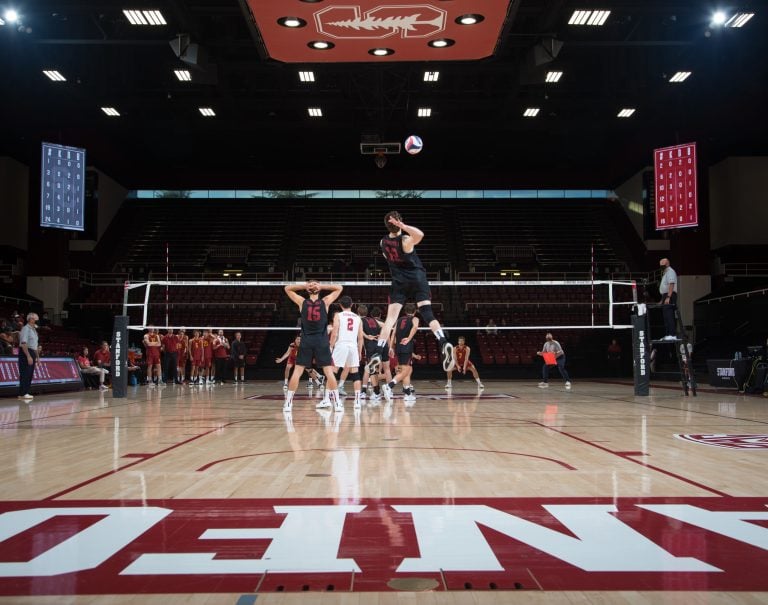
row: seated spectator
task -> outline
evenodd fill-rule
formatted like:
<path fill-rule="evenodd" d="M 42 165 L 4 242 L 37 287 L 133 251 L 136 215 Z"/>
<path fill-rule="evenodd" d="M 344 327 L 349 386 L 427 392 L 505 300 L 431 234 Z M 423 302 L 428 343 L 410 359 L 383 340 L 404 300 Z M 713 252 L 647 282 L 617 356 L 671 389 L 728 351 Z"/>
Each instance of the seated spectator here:
<path fill-rule="evenodd" d="M 129 374 L 128 384 L 132 384 L 131 377 L 135 377 L 135 384 L 145 384 L 146 380 L 144 371 L 137 361 L 137 353 L 133 350 L 129 349 L 127 356 L 127 370 Z"/>
<path fill-rule="evenodd" d="M 102 368 L 93 367 L 89 358 L 89 351 L 87 347 L 83 347 L 81 354 L 75 358 L 80 368 L 82 374 L 86 376 L 93 375 L 98 375 L 99 383 L 99 390 L 107 390 L 108 387 L 104 385 L 104 381 L 105 377 L 108 373 L 108 371 Z"/>
<path fill-rule="evenodd" d="M 37 325 L 39 327 L 37 328 L 51 329 L 51 323 L 48 312 L 43 312 L 43 313 Z"/>
<path fill-rule="evenodd" d="M 6 325 L 0 333 L 0 355 L 12 355 L 13 353 L 14 341 L 12 329 L 9 325 Z"/>
<path fill-rule="evenodd" d="M 24 319 L 16 309 L 11 316 L 11 320 L 12 326 L 14 331 L 20 331 L 25 324 Z"/>
<path fill-rule="evenodd" d="M 103 341 L 100 347 L 93 355 L 93 360 L 95 367 L 104 369 L 108 371 L 111 364 L 111 353 L 109 347 L 109 342 Z"/>
<path fill-rule="evenodd" d="M 486 326 L 486 333 L 489 334 L 497 334 L 497 326 L 493 319 L 489 319 L 488 323 Z"/>

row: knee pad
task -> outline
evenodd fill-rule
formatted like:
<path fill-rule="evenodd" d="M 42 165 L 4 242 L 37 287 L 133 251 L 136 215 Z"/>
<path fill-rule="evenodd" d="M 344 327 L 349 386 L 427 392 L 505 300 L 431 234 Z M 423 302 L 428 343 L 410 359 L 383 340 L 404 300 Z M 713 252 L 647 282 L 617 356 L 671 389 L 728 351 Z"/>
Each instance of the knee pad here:
<path fill-rule="evenodd" d="M 358 370 L 354 372 L 350 372 L 347 380 L 351 382 L 361 381 L 361 375 L 359 369 Z"/>
<path fill-rule="evenodd" d="M 426 324 L 429 325 L 432 321 L 436 319 L 433 313 L 431 304 L 427 304 L 420 307 L 418 307 L 418 311 L 421 316 Z"/>

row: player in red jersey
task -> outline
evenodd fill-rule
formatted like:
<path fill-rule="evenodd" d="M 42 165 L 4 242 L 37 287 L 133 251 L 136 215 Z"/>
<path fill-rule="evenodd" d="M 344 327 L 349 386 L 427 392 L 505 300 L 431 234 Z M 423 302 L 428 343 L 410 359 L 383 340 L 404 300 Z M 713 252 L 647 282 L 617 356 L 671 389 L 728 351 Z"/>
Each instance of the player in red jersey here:
<path fill-rule="evenodd" d="M 226 363 L 229 356 L 230 345 L 228 339 L 225 337 L 223 329 L 219 329 L 213 341 L 213 354 L 215 365 L 215 380 L 221 384 L 225 384 L 226 368 Z"/>
<path fill-rule="evenodd" d="M 189 340 L 185 328 L 181 328 L 178 334 L 177 351 L 178 355 L 177 370 L 177 384 L 183 384 L 186 379 L 186 367 L 188 358 Z"/>
<path fill-rule="evenodd" d="M 283 391 L 288 391 L 288 383 L 291 373 L 296 362 L 296 358 L 301 342 L 301 336 L 297 335 L 293 342 L 288 347 L 283 355 L 275 359 L 275 363 L 280 363 L 287 360 L 284 375 L 284 380 Z"/>
<path fill-rule="evenodd" d="M 202 338 L 202 352 L 203 350 L 201 369 L 202 367 L 202 384 L 213 384 L 214 380 L 212 363 L 213 357 L 213 343 L 214 337 L 210 328 L 204 330 Z"/>
<path fill-rule="evenodd" d="M 145 349 L 147 368 L 147 376 L 148 386 L 152 387 L 156 385 L 160 382 L 161 374 L 160 350 L 162 345 L 160 337 L 153 326 L 148 326 L 148 331 L 143 338 L 143 342 Z"/>
<path fill-rule="evenodd" d="M 189 341 L 189 350 L 191 361 L 190 383 L 193 384 L 198 383 L 198 381 L 202 381 L 202 375 L 198 376 L 199 371 L 202 366 L 203 358 L 203 350 L 202 339 L 198 330 L 193 330 L 193 336 Z"/>
<path fill-rule="evenodd" d="M 456 364 L 455 369 L 460 373 L 465 375 L 468 369 L 477 383 L 478 390 L 484 389 L 484 385 L 482 384 L 477 371 L 474 365 L 469 359 L 471 350 L 466 344 L 465 337 L 459 337 L 458 342 L 454 350 Z M 447 377 L 446 389 L 451 389 L 452 385 L 451 381 L 453 372 L 448 370 Z"/>

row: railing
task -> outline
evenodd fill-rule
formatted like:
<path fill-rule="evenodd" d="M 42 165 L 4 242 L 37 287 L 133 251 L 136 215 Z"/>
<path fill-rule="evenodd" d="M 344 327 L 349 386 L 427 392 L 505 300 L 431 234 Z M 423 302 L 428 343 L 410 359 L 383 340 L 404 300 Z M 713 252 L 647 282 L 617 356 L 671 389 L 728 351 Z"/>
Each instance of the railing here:
<path fill-rule="evenodd" d="M 751 296 L 764 296 L 768 294 L 768 288 L 763 288 L 746 292 L 736 293 L 722 296 L 704 300 L 697 301 L 693 304 L 708 304 L 725 300 L 734 300 L 738 298 L 748 298 Z"/>
<path fill-rule="evenodd" d="M 82 284 L 92 286 L 110 286 L 123 285 L 128 280 L 129 276 L 127 273 L 91 273 L 77 269 L 70 269 L 67 277 L 71 280 L 77 280 Z"/>
<path fill-rule="evenodd" d="M 202 301 L 204 302 L 184 303 L 167 303 L 169 309 L 190 307 L 203 309 L 208 308 L 229 308 L 233 309 L 242 308 L 260 308 L 276 311 L 276 304 L 267 302 L 249 302 L 245 301 L 239 302 L 232 302 Z M 122 308 L 123 304 L 121 300 L 120 302 L 80 303 L 70 303 L 70 307 L 87 308 L 109 308 L 117 306 Z M 147 306 L 154 307 L 166 307 L 166 302 L 150 302 Z"/>
<path fill-rule="evenodd" d="M 764 262 L 748 262 L 744 263 L 724 263 L 722 266 L 724 275 L 732 276 L 754 276 L 756 277 L 768 275 L 768 263 Z"/>

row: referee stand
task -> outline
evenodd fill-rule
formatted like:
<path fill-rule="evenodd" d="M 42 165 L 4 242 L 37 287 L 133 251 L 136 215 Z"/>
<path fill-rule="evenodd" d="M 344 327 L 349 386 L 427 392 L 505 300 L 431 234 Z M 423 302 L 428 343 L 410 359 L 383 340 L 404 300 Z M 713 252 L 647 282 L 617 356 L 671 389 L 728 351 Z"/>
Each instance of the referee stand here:
<path fill-rule="evenodd" d="M 677 371 L 655 371 L 653 361 L 651 365 L 653 375 L 673 375 L 678 376 L 685 396 L 697 396 L 697 386 L 693 364 L 693 345 L 689 340 L 687 332 L 683 324 L 680 311 L 678 305 L 673 305 L 676 330 L 675 338 L 650 339 L 651 345 L 658 348 L 672 346 L 677 362 Z M 648 309 L 661 309 L 666 305 L 660 304 L 647 305 Z"/>

